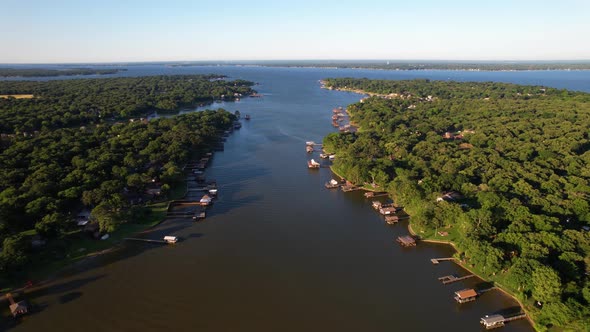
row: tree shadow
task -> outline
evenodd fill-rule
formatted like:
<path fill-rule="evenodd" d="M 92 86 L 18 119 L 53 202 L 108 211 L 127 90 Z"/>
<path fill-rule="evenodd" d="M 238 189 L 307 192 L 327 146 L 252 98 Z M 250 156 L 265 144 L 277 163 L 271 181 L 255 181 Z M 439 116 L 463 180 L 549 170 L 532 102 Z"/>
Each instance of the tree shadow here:
<path fill-rule="evenodd" d="M 43 285 L 22 295 L 20 295 L 18 300 L 23 300 L 27 302 L 29 311 L 25 316 L 15 318 L 9 317 L 4 317 L 0 323 L 0 330 L 5 331 L 17 327 L 20 322 L 28 316 L 40 313 L 53 304 L 46 301 L 38 302 L 33 299 L 58 294 L 62 294 L 57 299 L 57 304 L 64 304 L 75 300 L 81 297 L 84 294 L 77 289 L 87 284 L 103 278 L 105 274 L 91 277 L 75 279 L 65 282 L 54 282 Z"/>

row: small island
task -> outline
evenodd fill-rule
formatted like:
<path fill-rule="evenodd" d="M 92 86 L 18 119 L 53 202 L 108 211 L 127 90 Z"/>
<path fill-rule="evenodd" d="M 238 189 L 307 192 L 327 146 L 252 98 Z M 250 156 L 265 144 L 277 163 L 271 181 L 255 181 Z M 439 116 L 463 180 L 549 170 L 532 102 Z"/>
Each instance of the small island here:
<path fill-rule="evenodd" d="M 329 89 L 358 92 L 367 95 L 347 108 L 351 123 L 359 127 L 357 132 L 331 133 L 323 139 L 324 151 L 338 155 L 332 167 L 335 172 L 353 183 L 385 192 L 410 215 L 410 229 L 420 240 L 450 243 L 457 249 L 456 257 L 461 265 L 518 298 L 540 331 L 552 326 L 581 331 L 590 328 L 590 168 L 590 94 L 536 86 L 524 86 L 500 83 L 448 82 L 423 80 L 399 81 L 342 78 L 323 80 L 323 86 Z"/>
<path fill-rule="evenodd" d="M 107 75 L 114 74 L 121 71 L 125 71 L 128 69 L 103 69 L 81 68 L 48 69 L 44 68 L 0 68 L 0 77 L 48 77 L 67 76 L 90 75 Z"/>

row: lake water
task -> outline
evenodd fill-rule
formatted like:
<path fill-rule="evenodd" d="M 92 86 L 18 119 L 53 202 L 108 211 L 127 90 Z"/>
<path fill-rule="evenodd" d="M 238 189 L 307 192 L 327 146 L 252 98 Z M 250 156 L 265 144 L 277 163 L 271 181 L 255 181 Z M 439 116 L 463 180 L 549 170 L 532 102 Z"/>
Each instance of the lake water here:
<path fill-rule="evenodd" d="M 177 235 L 184 240 L 173 246 L 157 246 L 140 243 L 126 243 L 122 250 L 91 259 L 83 268 L 74 268 L 48 288 L 29 299 L 40 305 L 40 312 L 26 317 L 13 331 L 399 331 L 479 331 L 479 317 L 517 306 L 515 302 L 497 291 L 487 292 L 474 302 L 457 306 L 452 297 L 453 292 L 480 283 L 474 279 L 443 286 L 436 278 L 453 273 L 463 275 L 467 273 L 452 263 L 431 264 L 430 258 L 451 256 L 452 251 L 448 246 L 420 243 L 416 248 L 402 249 L 393 239 L 408 232 L 406 223 L 388 227 L 360 192 L 346 193 L 324 189 L 323 184 L 331 178 L 330 169 L 308 170 L 306 164 L 305 140 L 319 141 L 334 129 L 331 125 L 331 109 L 358 101 L 360 95 L 320 89 L 318 79 L 345 76 L 398 79 L 419 78 L 509 82 L 544 85 L 590 92 L 590 71 L 517 72 L 389 71 L 298 68 L 228 67 L 192 67 L 170 68 L 160 65 L 129 66 L 116 76 L 167 74 L 216 73 L 257 82 L 256 88 L 264 98 L 246 98 L 238 102 L 212 105 L 251 115 L 252 119 L 228 138 L 224 151 L 216 153 L 206 176 L 219 182 L 220 196 L 205 221 L 196 224 L 186 220 L 167 221 L 153 230 L 148 238 Z M 503 331 L 532 331 L 527 320 L 508 323 Z"/>

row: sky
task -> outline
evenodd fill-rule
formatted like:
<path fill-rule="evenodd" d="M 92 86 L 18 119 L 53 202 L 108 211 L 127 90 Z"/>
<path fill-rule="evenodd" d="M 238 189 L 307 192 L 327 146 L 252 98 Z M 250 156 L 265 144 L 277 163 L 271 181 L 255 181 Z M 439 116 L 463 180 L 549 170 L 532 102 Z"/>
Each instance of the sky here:
<path fill-rule="evenodd" d="M 355 0 L 274 1 L 240 0 L 196 0 L 192 1 L 110 0 L 91 1 L 37 0 L 0 0 L 0 63 L 53 63 L 229 60 L 364 59 L 409 60 L 590 60 L 590 0 L 485 0 L 413 0 L 399 1 Z"/>

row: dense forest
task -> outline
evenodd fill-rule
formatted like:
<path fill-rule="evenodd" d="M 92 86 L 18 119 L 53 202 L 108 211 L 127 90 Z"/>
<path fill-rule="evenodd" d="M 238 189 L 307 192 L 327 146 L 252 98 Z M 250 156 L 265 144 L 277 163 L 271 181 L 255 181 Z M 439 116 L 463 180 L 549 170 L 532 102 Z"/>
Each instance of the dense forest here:
<path fill-rule="evenodd" d="M 177 111 L 179 107 L 208 102 L 219 99 L 252 94 L 252 83 L 240 80 L 230 81 L 222 80 L 220 76 L 187 75 L 189 76 L 160 76 L 44 81 L 0 81 L 0 95 L 32 95 L 32 98 L 25 99 L 9 98 L 0 98 L 0 134 L 30 134 L 35 131 L 50 130 L 66 127 L 83 126 L 132 117 L 144 116 L 153 111 Z"/>
<path fill-rule="evenodd" d="M 40 131 L 25 135 L 2 135 L 0 143 L 0 242 L 2 249 L 0 256 L 0 279 L 20 275 L 22 268 L 41 250 L 31 247 L 35 243 L 62 243 L 70 241 L 72 234 L 80 234 L 79 213 L 87 210 L 89 222 L 84 228 L 95 237 L 113 231 L 123 224 L 145 219 L 150 210 L 144 206 L 147 201 L 163 197 L 184 179 L 182 168 L 185 163 L 211 150 L 226 130 L 231 129 L 237 116 L 224 110 L 211 110 L 152 120 L 102 121 L 95 114 L 121 117 L 151 108 L 172 109 L 174 105 L 188 104 L 195 101 L 208 101 L 226 94 L 250 94 L 252 83 L 244 81 L 221 81 L 214 77 L 193 76 L 161 77 L 150 77 L 39 82 L 0 82 L 0 90 L 10 93 L 31 93 L 39 96 L 36 100 L 12 99 L 1 103 L 0 114 L 1 119 L 10 119 L 9 125 L 2 123 L 4 131 L 14 128 L 38 128 L 30 123 L 41 123 Z M 63 121 L 65 117 L 84 119 L 79 122 Z"/>
<path fill-rule="evenodd" d="M 364 91 L 373 95 L 347 107 L 352 122 L 359 126 L 358 133 L 333 133 L 324 138 L 324 148 L 338 156 L 333 169 L 353 182 L 376 186 L 389 192 L 394 200 L 410 214 L 412 228 L 419 236 L 453 241 L 458 250 L 458 256 L 466 265 L 515 294 L 525 305 L 540 329 L 556 326 L 577 330 L 590 329 L 590 167 L 590 94 L 535 86 L 522 86 L 498 83 L 464 83 L 421 80 L 409 81 L 391 81 L 343 78 L 324 80 L 326 88 L 354 91 Z"/>
<path fill-rule="evenodd" d="M 0 68 L 0 77 L 46 77 L 65 76 L 88 75 L 104 75 L 113 74 L 120 71 L 124 71 L 127 69 L 102 69 L 80 68 L 55 69 L 35 68 Z"/>

